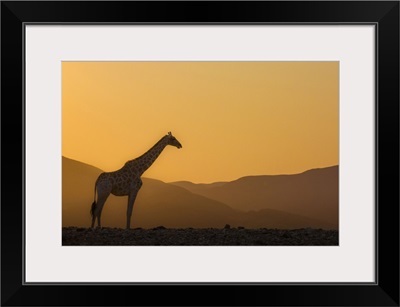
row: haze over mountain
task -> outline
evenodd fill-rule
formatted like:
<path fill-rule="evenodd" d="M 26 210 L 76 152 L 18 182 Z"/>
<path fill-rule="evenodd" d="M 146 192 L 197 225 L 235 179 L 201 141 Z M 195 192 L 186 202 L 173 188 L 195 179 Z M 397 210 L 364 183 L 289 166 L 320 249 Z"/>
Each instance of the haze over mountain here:
<path fill-rule="evenodd" d="M 170 184 L 154 179 L 143 178 L 143 185 L 139 193 L 134 206 L 132 218 L 132 228 L 138 227 L 147 228 L 157 227 L 161 225 L 170 228 L 206 228 L 211 227 L 222 228 L 226 223 L 234 227 L 242 226 L 248 228 L 302 228 L 306 227 L 334 229 L 337 224 L 319 220 L 310 215 L 289 212 L 273 207 L 257 206 L 254 201 L 256 197 L 247 193 L 258 190 L 260 182 L 251 177 L 245 177 L 243 182 L 219 183 L 200 185 L 185 182 Z M 62 161 L 62 227 L 72 226 L 89 227 L 91 218 L 89 212 L 94 194 L 94 186 L 97 176 L 103 171 L 95 167 L 64 157 Z M 103 209 L 102 218 L 102 226 L 124 228 L 126 219 L 127 197 L 118 197 L 110 195 Z M 229 197 L 226 202 L 215 198 L 224 194 L 217 189 L 232 187 L 231 184 L 237 185 L 235 195 L 239 196 L 240 192 L 246 193 L 241 196 L 242 204 L 248 198 L 248 206 L 238 206 L 239 202 L 231 204 Z M 206 190 L 211 190 L 210 196 L 204 195 Z M 295 188 L 294 196 L 301 196 Z M 306 206 L 305 212 L 309 212 L 311 206 Z M 297 204 L 302 204 L 304 197 Z M 296 204 L 286 207 L 293 208 Z M 250 188 L 253 182 L 254 187 Z"/>
<path fill-rule="evenodd" d="M 224 203 L 235 209 L 244 211 L 270 209 L 279 210 L 321 220 L 337 227 L 338 227 L 339 202 L 338 166 L 333 166 L 325 168 L 309 170 L 300 174 L 290 175 L 256 176 L 251 176 L 243 177 L 231 182 L 224 182 L 209 184 L 195 184 L 187 181 L 175 182 L 172 183 L 195 193 Z"/>

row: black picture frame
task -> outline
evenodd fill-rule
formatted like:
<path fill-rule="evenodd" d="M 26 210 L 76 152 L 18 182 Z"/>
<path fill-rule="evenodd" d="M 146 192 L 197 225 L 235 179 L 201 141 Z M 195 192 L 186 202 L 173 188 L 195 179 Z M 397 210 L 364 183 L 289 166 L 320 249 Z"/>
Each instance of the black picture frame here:
<path fill-rule="evenodd" d="M 108 1 L 2 1 L 1 6 L 1 207 L 1 305 L 7 306 L 107 306 L 143 305 L 147 306 L 182 305 L 301 306 L 399 306 L 399 1 L 279 1 L 257 1 L 253 2 L 227 1 L 202 2 Z M 221 24 L 272 23 L 287 24 L 371 24 L 376 26 L 376 184 L 376 204 L 377 248 L 376 253 L 377 279 L 375 284 L 261 284 L 206 284 L 111 284 L 28 285 L 23 283 L 24 249 L 23 232 L 24 176 L 24 132 L 22 128 L 24 119 L 24 24 L 29 23 L 112 23 Z"/>

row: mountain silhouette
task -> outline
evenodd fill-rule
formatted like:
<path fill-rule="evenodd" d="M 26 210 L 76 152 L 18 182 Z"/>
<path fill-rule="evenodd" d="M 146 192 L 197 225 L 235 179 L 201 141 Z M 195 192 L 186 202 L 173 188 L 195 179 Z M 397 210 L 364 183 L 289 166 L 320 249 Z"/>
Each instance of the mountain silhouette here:
<path fill-rule="evenodd" d="M 187 187 L 180 186 L 176 183 L 170 184 L 155 179 L 143 178 L 143 185 L 138 195 L 134 206 L 132 218 L 132 228 L 150 228 L 161 226 L 172 228 L 222 228 L 227 224 L 236 227 L 240 226 L 248 228 L 301 228 L 310 227 L 317 228 L 334 229 L 335 225 L 328 222 L 271 208 L 265 208 L 255 211 L 241 210 L 235 209 L 223 202 L 206 196 L 194 193 L 190 188 L 204 190 L 222 187 L 229 183 L 216 183 L 204 186 L 187 183 Z M 83 227 L 89 227 L 91 219 L 89 214 L 90 206 L 93 201 L 95 181 L 102 170 L 78 161 L 63 157 L 62 162 L 62 227 L 74 226 Z M 108 227 L 124 227 L 126 220 L 127 197 L 118 197 L 110 195 L 105 204 L 102 215 L 102 225 Z"/>
<path fill-rule="evenodd" d="M 323 221 L 338 228 L 339 202 L 338 166 L 333 166 L 325 168 L 309 170 L 300 174 L 288 175 L 279 175 L 247 176 L 231 182 L 224 182 L 209 184 L 195 184 L 187 181 L 173 182 L 172 184 L 182 187 L 199 195 L 222 202 L 237 210 L 245 211 L 271 209 L 278 210 L 311 218 Z"/>

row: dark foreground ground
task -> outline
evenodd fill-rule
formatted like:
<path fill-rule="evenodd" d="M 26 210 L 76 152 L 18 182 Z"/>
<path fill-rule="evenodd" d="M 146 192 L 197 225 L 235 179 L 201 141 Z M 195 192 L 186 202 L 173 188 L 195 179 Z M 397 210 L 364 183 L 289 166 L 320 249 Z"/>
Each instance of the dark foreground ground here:
<path fill-rule="evenodd" d="M 312 246 L 319 245 L 338 245 L 338 231 L 332 230 L 313 229 L 309 228 L 289 230 L 271 229 L 258 229 L 228 228 L 218 229 L 214 228 L 200 229 L 185 228 L 183 229 L 167 229 L 161 226 L 151 229 L 134 229 L 128 230 L 117 228 L 98 228 L 92 229 L 88 228 L 66 227 L 62 229 L 62 243 L 64 246 L 79 245 L 116 245 L 139 246 L 151 245 L 178 246 L 265 246 L 285 245 L 289 246 L 308 245 Z"/>

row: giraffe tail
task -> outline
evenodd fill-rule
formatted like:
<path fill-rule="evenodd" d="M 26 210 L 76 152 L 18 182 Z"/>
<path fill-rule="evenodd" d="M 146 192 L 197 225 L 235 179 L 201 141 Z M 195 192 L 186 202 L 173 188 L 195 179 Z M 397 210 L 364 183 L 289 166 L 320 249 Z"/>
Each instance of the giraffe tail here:
<path fill-rule="evenodd" d="M 94 216 L 94 212 L 96 208 L 96 185 L 95 183 L 94 196 L 94 201 L 91 206 L 90 213 L 92 217 Z"/>

